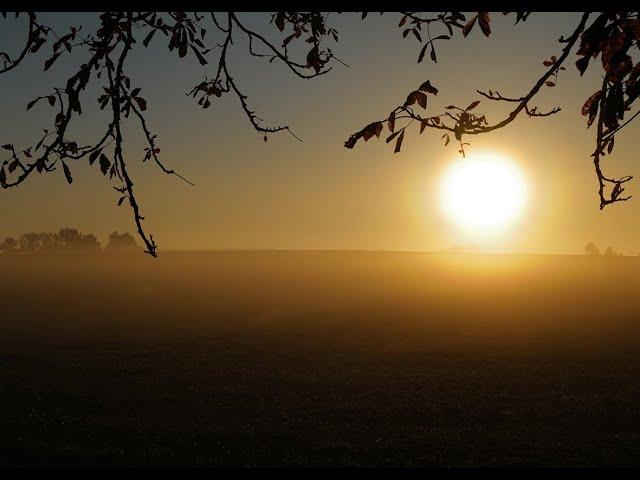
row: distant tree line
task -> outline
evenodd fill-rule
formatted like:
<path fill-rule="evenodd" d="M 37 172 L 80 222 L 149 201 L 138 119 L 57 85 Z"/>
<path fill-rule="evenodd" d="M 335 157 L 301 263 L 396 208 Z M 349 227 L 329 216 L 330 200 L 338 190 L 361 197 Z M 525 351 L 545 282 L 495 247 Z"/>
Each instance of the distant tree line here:
<path fill-rule="evenodd" d="M 592 242 L 588 242 L 585 246 L 585 255 L 592 256 L 599 256 L 614 257 L 623 256 L 623 254 L 612 247 L 608 246 L 603 252 Z"/>
<path fill-rule="evenodd" d="M 56 232 L 27 232 L 16 238 L 7 236 L 0 244 L 0 254 L 33 254 L 74 253 L 97 254 L 103 251 L 102 247 L 96 236 L 92 234 L 84 234 L 74 228 L 65 227 Z M 104 252 L 120 252 L 137 250 L 138 246 L 135 240 L 131 234 L 114 231 L 109 236 Z"/>

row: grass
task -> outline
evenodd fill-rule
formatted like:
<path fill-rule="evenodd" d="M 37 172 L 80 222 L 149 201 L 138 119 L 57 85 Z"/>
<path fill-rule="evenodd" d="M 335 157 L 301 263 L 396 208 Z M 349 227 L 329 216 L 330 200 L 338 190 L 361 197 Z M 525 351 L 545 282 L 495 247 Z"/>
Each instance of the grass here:
<path fill-rule="evenodd" d="M 634 281 L 640 260 L 634 258 L 350 252 L 218 252 L 214 253 L 168 253 L 156 259 L 0 257 L 3 318 L 0 322 L 0 465 L 423 466 L 637 466 L 640 462 L 640 361 L 636 304 L 640 288 Z"/>

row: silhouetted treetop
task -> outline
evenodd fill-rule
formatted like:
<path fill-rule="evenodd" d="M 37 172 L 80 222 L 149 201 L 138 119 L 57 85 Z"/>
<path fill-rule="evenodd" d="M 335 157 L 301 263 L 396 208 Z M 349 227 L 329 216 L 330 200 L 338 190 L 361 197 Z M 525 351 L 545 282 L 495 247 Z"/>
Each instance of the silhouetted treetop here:
<path fill-rule="evenodd" d="M 36 13 L 14 14 L 15 19 L 26 16 L 28 33 L 23 48 L 14 56 L 0 50 L 0 73 L 6 73 L 18 67 L 27 56 L 50 46 L 50 51 L 42 69 L 50 70 L 63 55 L 77 58 L 79 66 L 69 74 L 64 85 L 55 86 L 27 103 L 27 110 L 44 105 L 54 109 L 53 124 L 31 147 L 16 149 L 12 142 L 0 146 L 9 155 L 0 167 L 0 186 L 5 189 L 17 186 L 35 173 L 48 173 L 60 169 L 69 183 L 73 182 L 72 164 L 83 160 L 96 167 L 114 183 L 113 187 L 119 194 L 117 204 L 128 203 L 146 252 L 156 257 L 157 247 L 152 235 L 145 233 L 141 211 L 127 166 L 132 154 L 124 151 L 123 119 L 131 119 L 138 125 L 147 143 L 140 161 L 152 161 L 166 174 L 174 175 L 194 185 L 160 160 L 161 150 L 145 116 L 148 100 L 132 78 L 127 61 L 133 48 L 147 48 L 152 41 L 163 41 L 168 51 L 180 58 L 192 55 L 212 73 L 187 92 L 201 108 L 208 109 L 224 94 L 235 98 L 252 128 L 267 142 L 269 134 L 286 131 L 294 135 L 288 125 L 266 125 L 252 109 L 247 96 L 240 88 L 228 61 L 236 38 L 247 39 L 249 55 L 270 62 L 278 62 L 299 78 L 308 79 L 327 74 L 339 60 L 329 47 L 339 41 L 339 33 L 327 23 L 328 13 L 312 12 L 278 12 L 267 15 L 272 28 L 269 35 L 260 33 L 246 24 L 237 13 L 151 12 L 104 12 L 99 15 L 99 27 L 88 33 L 80 25 L 62 33 L 40 23 Z M 387 113 L 349 136 L 344 147 L 354 148 L 359 141 L 381 136 L 386 127 L 385 142 L 394 142 L 394 153 L 400 152 L 409 127 L 421 134 L 427 129 L 439 131 L 445 146 L 454 138 L 461 155 L 465 155 L 468 136 L 487 133 L 507 126 L 522 114 L 534 118 L 547 117 L 560 111 L 560 107 L 543 110 L 533 103 L 542 91 L 555 86 L 567 62 L 573 62 L 581 75 L 591 66 L 601 69 L 602 81 L 585 102 L 581 112 L 589 128 L 595 123 L 595 147 L 592 156 L 597 176 L 600 207 L 627 199 L 624 186 L 632 177 L 608 177 L 601 169 L 602 159 L 613 152 L 616 135 L 639 115 L 640 110 L 630 113 L 640 93 L 640 64 L 631 54 L 640 49 L 640 12 L 610 11 L 605 13 L 583 12 L 575 26 L 558 39 L 559 52 L 540 59 L 541 73 L 527 92 L 505 95 L 496 90 L 477 91 L 479 98 L 468 105 L 450 105 L 440 112 L 430 112 L 428 98 L 441 92 L 425 78 L 416 82 L 417 87 Z M 414 38 L 418 43 L 417 62 L 437 61 L 437 45 L 458 36 L 493 35 L 490 12 L 401 12 L 395 13 L 402 36 Z M 68 126 L 82 114 L 83 93 L 91 82 L 103 87 L 97 104 L 110 112 L 102 133 L 92 144 L 84 145 L 68 134 Z M 483 101 L 513 104 L 511 112 L 503 119 L 489 119 L 481 110 Z M 502 12 L 513 16 L 515 25 L 528 19 L 532 12 Z M 25 245 L 31 245 L 37 240 L 24 238 Z M 44 237 L 36 242 L 49 242 Z"/>
<path fill-rule="evenodd" d="M 139 248 L 134 238 L 131 234 L 125 232 L 121 234 L 117 231 L 113 231 L 109 236 L 109 240 L 107 245 L 105 248 L 105 252 L 120 252 L 136 250 Z"/>
<path fill-rule="evenodd" d="M 64 252 L 73 253 L 97 253 L 101 251 L 101 246 L 95 235 L 91 234 L 83 234 L 74 228 L 62 228 L 57 233 L 51 232 L 30 232 L 22 234 L 17 241 L 12 237 L 5 238 L 0 244 L 0 252 L 5 253 L 15 253 L 19 251 L 26 253 L 60 253 Z"/>

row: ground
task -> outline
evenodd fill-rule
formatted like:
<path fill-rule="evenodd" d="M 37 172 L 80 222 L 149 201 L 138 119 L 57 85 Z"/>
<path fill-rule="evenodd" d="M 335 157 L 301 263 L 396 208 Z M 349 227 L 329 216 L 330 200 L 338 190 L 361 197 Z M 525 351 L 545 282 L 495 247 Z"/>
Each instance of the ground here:
<path fill-rule="evenodd" d="M 389 252 L 166 252 L 157 259 L 142 256 L 58 257 L 0 256 L 0 466 L 34 465 L 409 466 L 589 466 L 640 465 L 640 363 L 638 310 L 640 257 L 596 258 L 579 256 L 501 255 Z"/>

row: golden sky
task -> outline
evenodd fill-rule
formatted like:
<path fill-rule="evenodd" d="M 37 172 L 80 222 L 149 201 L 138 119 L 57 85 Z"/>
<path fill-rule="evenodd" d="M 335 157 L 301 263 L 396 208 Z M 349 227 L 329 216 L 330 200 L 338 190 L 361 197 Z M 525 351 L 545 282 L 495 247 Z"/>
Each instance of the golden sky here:
<path fill-rule="evenodd" d="M 542 61 L 560 52 L 559 36 L 571 34 L 580 17 L 577 13 L 533 13 L 526 23 L 513 26 L 513 18 L 492 14 L 492 36 L 487 39 L 477 29 L 466 40 L 459 36 L 438 46 L 438 63 L 416 63 L 419 47 L 413 37 L 402 38 L 398 14 L 370 15 L 363 22 L 358 15 L 345 13 L 327 19 L 341 34 L 334 51 L 349 67 L 338 65 L 327 75 L 311 80 L 301 80 L 276 63 L 270 64 L 245 56 L 246 43 L 236 42 L 230 66 L 257 114 L 271 124 L 290 124 L 303 143 L 286 134 L 272 135 L 267 143 L 250 128 L 234 97 L 224 97 L 207 110 L 201 110 L 185 93 L 206 74 L 211 76 L 213 65 L 201 67 L 193 58 L 179 59 L 158 42 L 131 61 L 129 75 L 149 102 L 148 119 L 166 163 L 197 183 L 195 189 L 163 173 L 149 163 L 142 164 L 142 140 L 132 128 L 125 144 L 146 226 L 161 248 L 241 248 L 439 250 L 479 243 L 473 235 L 459 231 L 441 212 L 436 192 L 444 170 L 458 156 L 455 144 L 444 148 L 436 132 L 407 135 L 401 153 L 393 155 L 393 146 L 374 140 L 348 151 L 342 146 L 348 136 L 371 121 L 382 118 L 427 78 L 441 91 L 427 109 L 435 113 L 452 103 L 464 106 L 479 98 L 475 89 L 494 89 L 512 97 L 527 92 L 543 71 Z M 583 103 L 598 87 L 599 71 L 591 66 L 582 79 L 573 65 L 576 57 L 573 53 L 555 88 L 545 88 L 538 97 L 539 108 L 563 107 L 558 115 L 541 119 L 520 118 L 503 130 L 471 139 L 470 153 L 494 151 L 510 157 L 525 173 L 530 197 L 523 217 L 484 247 L 500 251 L 580 253 L 589 239 L 602 247 L 612 245 L 628 254 L 640 251 L 640 197 L 599 210 L 596 178 L 589 155 L 593 149 L 593 136 L 580 112 Z M 135 231 L 127 206 L 115 207 L 119 197 L 96 168 L 73 164 L 75 182 L 68 186 L 61 172 L 35 177 L 13 191 L 0 191 L 1 236 L 72 226 L 105 239 L 110 230 Z M 52 122 L 47 108 L 25 112 L 27 102 L 62 82 L 73 62 L 59 61 L 51 72 L 41 73 L 46 54 L 29 59 L 19 70 L 0 76 L 3 113 L 0 123 L 0 142 L 27 146 Z M 638 124 L 632 124 L 617 138 L 615 154 L 605 157 L 604 167 L 612 176 L 637 175 Z M 106 116 L 86 111 L 77 131 L 89 138 L 99 130 Z M 93 14 L 42 14 L 63 26 L 93 18 Z M 507 110 L 483 99 L 478 108 L 495 120 Z M 17 41 L 20 30 L 0 28 L 0 45 Z M 274 30 L 256 15 L 243 14 L 266 32 Z M 92 104 L 94 95 L 87 91 L 86 104 Z M 634 195 L 637 186 L 633 181 L 627 190 Z"/>

